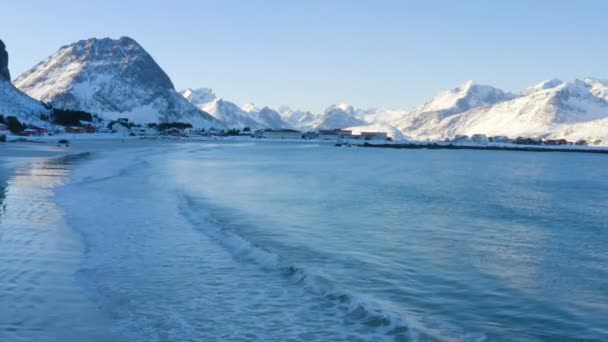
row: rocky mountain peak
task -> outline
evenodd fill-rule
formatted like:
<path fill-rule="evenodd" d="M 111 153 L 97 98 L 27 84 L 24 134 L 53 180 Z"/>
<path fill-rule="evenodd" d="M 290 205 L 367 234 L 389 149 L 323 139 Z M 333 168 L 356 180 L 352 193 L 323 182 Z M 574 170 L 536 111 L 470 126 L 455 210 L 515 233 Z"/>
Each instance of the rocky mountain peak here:
<path fill-rule="evenodd" d="M 86 111 L 109 120 L 124 117 L 138 123 L 187 121 L 198 127 L 217 127 L 222 126 L 214 118 L 186 100 L 183 96 L 176 91 L 169 77 L 141 45 L 131 38 L 123 37 L 118 39 L 102 38 L 93 38 L 79 41 L 62 47 L 56 52 L 16 79 L 15 86 L 34 98 L 60 108 Z"/>
<path fill-rule="evenodd" d="M 11 80 L 10 73 L 8 67 L 8 52 L 6 51 L 6 47 L 3 41 L 1 39 L 0 41 L 0 79 L 8 80 L 10 81 Z"/>

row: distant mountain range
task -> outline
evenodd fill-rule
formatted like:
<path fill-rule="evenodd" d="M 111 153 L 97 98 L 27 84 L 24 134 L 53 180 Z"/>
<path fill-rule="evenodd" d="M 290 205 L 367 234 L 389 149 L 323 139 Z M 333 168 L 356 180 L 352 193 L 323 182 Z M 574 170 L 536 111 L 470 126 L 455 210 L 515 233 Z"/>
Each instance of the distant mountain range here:
<path fill-rule="evenodd" d="M 519 93 L 511 93 L 489 86 L 469 81 L 451 90 L 441 92 L 427 102 L 413 110 L 393 109 L 359 109 L 346 104 L 331 105 L 322 113 L 317 114 L 304 110 L 294 110 L 286 106 L 275 109 L 248 104 L 241 106 L 216 96 L 210 88 L 189 89 L 177 92 L 168 76 L 145 50 L 131 38 L 123 37 L 117 40 L 106 38 L 84 40 L 62 47 L 55 53 L 18 77 L 12 86 L 8 69 L 8 57 L 4 45 L 0 43 L 0 114 L 17 116 L 26 121 L 36 121 L 50 112 L 39 101 L 57 108 L 87 111 L 109 121 L 124 116 L 137 123 L 164 122 L 189 122 L 198 128 L 292 128 L 306 130 L 342 128 L 385 131 L 396 139 L 405 138 L 438 140 L 460 135 L 484 134 L 489 135 L 526 136 L 592 140 L 601 139 L 608 145 L 608 81 L 592 78 L 563 82 L 556 79 L 544 81 Z"/>
<path fill-rule="evenodd" d="M 605 126 L 605 121 L 608 117 L 608 82 L 590 78 L 568 82 L 556 80 L 545 81 L 518 94 L 510 94 L 497 89 L 468 82 L 452 91 L 441 93 L 420 108 L 406 113 L 392 123 L 401 130 L 416 139 L 440 139 L 452 137 L 457 134 L 466 135 L 478 134 L 495 135 L 569 138 L 569 140 L 582 139 L 608 138 L 608 130 L 599 134 L 595 128 Z"/>
<path fill-rule="evenodd" d="M 544 81 L 517 94 L 509 93 L 497 88 L 469 81 L 451 90 L 441 92 L 424 104 L 413 110 L 387 109 L 357 109 L 347 104 L 330 105 L 322 114 L 314 114 L 308 111 L 291 110 L 288 106 L 278 109 L 282 122 L 275 114 L 272 121 L 261 120 L 255 115 L 259 110 L 241 108 L 236 104 L 226 101 L 219 107 L 211 101 L 201 107 L 229 126 L 238 128 L 243 126 L 277 128 L 284 127 L 308 130 L 346 128 L 356 130 L 382 130 L 395 139 L 441 140 L 459 135 L 471 135 L 476 134 L 554 138 L 565 138 L 569 140 L 585 139 L 590 141 L 601 140 L 608 144 L 608 82 L 593 78 L 563 82 L 556 79 Z"/>
<path fill-rule="evenodd" d="M 253 129 L 272 128 L 274 129 L 291 127 L 278 112 L 267 107 L 259 109 L 254 105 L 250 104 L 240 107 L 234 103 L 224 100 L 216 96 L 210 88 L 201 88 L 197 89 L 187 89 L 181 92 L 184 97 L 201 110 L 209 113 L 216 119 L 228 127 L 241 129 L 247 127 Z"/>

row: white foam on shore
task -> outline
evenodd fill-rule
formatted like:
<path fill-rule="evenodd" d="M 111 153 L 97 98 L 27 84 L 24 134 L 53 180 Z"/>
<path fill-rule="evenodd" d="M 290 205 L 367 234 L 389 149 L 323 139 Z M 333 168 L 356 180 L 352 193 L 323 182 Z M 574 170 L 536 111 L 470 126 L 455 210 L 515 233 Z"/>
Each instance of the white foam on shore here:
<path fill-rule="evenodd" d="M 182 215 L 188 209 L 179 192 L 168 182 L 155 182 L 156 177 L 165 177 L 157 168 L 167 156 L 161 151 L 139 150 L 126 158 L 115 152 L 99 154 L 100 158 L 87 161 L 72 174 L 73 182 L 59 191 L 59 203 L 69 211 L 68 223 L 81 235 L 87 251 L 79 272 L 81 283 L 92 300 L 107 314 L 115 318 L 120 331 L 132 341 L 147 341 L 169 336 L 171 340 L 200 339 L 224 336 L 242 337 L 251 334 L 249 338 L 280 341 L 291 336 L 296 339 L 317 340 L 416 340 L 415 335 L 405 325 L 399 328 L 388 319 L 378 316 L 357 300 L 337 294 L 320 284 L 324 281 L 284 265 L 278 256 L 251 243 L 216 223 L 198 220 L 194 208 L 186 221 Z M 191 278 L 181 279 L 182 274 L 192 272 L 204 266 L 201 279 Z M 293 315 L 302 316 L 295 321 L 279 321 Z M 204 291 L 196 298 L 190 298 L 192 291 Z M 194 303 L 197 299 L 206 301 L 204 307 Z M 182 212 L 172 211 L 173 202 Z M 205 332 L 210 323 L 213 327 L 212 332 Z M 236 311 L 221 308 L 227 304 Z M 252 316 L 241 312 L 253 310 Z M 197 221 L 205 226 L 193 226 Z M 190 283 L 190 287 L 184 287 L 183 282 Z M 223 291 L 228 291 L 225 296 L 218 295 Z M 191 310 L 184 305 L 195 305 Z M 171 269 L 164 269 L 165 262 Z M 181 264 L 184 257 L 188 263 Z"/>
<path fill-rule="evenodd" d="M 371 338 L 378 338 L 382 337 L 394 340 L 418 341 L 422 331 L 426 339 L 442 340 L 441 336 L 408 319 L 388 310 L 374 300 L 360 295 L 355 295 L 337 287 L 333 281 L 325 276 L 312 273 L 295 265 L 291 265 L 277 255 L 244 239 L 219 223 L 207 212 L 202 208 L 206 207 L 191 197 L 184 194 L 180 208 L 182 212 L 194 225 L 213 238 L 226 248 L 238 259 L 247 262 L 251 262 L 266 270 L 274 270 L 294 283 L 304 286 L 307 290 L 328 300 L 336 303 L 340 311 L 338 314 L 363 326 L 369 333 Z"/>

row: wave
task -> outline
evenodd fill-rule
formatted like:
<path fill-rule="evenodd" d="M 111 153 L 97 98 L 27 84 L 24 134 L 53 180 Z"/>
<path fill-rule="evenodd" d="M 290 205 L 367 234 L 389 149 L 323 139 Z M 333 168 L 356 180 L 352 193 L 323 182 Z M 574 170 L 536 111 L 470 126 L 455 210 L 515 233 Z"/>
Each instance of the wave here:
<path fill-rule="evenodd" d="M 418 327 L 414 322 L 383 307 L 376 302 L 346 291 L 330 279 L 322 275 L 313 273 L 306 269 L 290 263 L 274 253 L 243 238 L 227 227 L 207 212 L 202 210 L 203 206 L 190 196 L 181 193 L 180 210 L 182 215 L 194 226 L 226 248 L 234 257 L 242 261 L 253 263 L 265 270 L 274 271 L 296 284 L 303 286 L 313 294 L 321 296 L 335 304 L 344 315 L 347 320 L 357 323 L 370 330 L 370 332 L 390 340 L 399 341 L 418 341 L 422 336 L 424 340 L 435 340 L 424 328 Z"/>
<path fill-rule="evenodd" d="M 189 224 L 218 243 L 237 259 L 257 266 L 304 288 L 322 301 L 327 300 L 329 306 L 337 308 L 337 316 L 342 316 L 348 325 L 370 334 L 370 340 L 416 341 L 421 340 L 484 340 L 476 338 L 457 337 L 447 338 L 439 332 L 424 326 L 412 319 L 394 311 L 377 300 L 347 290 L 329 277 L 299 266 L 263 247 L 255 244 L 240 235 L 220 217 L 213 215 L 211 211 L 205 210 L 206 206 L 203 200 L 176 189 L 163 183 L 159 184 L 170 196 L 171 203 L 177 199 L 179 214 L 185 218 Z M 124 176 L 128 176 L 140 178 L 153 172 L 155 161 L 146 158 L 153 155 L 165 153 L 166 150 L 147 150 L 131 151 L 125 155 L 112 153 L 110 158 L 89 158 L 88 162 L 73 170 L 72 185 L 76 186 L 105 181 Z M 85 255 L 90 247 L 90 241 L 83 235 Z M 187 146 L 190 148 L 178 150 L 182 153 L 187 153 L 191 150 L 197 150 L 201 146 Z"/>
<path fill-rule="evenodd" d="M 144 158 L 152 155 L 164 153 L 161 151 L 153 151 L 146 149 L 144 150 L 109 152 L 101 153 L 87 163 L 82 165 L 73 171 L 70 178 L 73 185 L 77 185 L 101 182 L 125 176 L 140 169 L 148 167 L 152 164 Z M 87 158 L 94 154 L 89 152 Z"/>

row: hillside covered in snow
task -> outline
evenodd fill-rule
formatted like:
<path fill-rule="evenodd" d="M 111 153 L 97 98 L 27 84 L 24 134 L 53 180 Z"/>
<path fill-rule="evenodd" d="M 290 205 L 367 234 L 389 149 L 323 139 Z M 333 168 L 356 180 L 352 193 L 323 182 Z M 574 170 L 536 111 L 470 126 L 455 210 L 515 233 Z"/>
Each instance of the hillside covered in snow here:
<path fill-rule="evenodd" d="M 0 41 L 0 114 L 17 116 L 23 121 L 38 122 L 50 112 L 40 101 L 57 108 L 86 111 L 108 120 L 126 117 L 133 122 L 143 124 L 155 122 L 186 122 L 201 128 L 231 128 L 272 129 L 293 128 L 303 131 L 338 128 L 371 131 L 383 131 L 395 139 L 440 140 L 452 138 L 457 135 L 479 134 L 549 138 L 583 139 L 608 144 L 608 81 L 591 78 L 566 82 L 556 79 L 546 80 L 514 94 L 491 86 L 468 81 L 450 90 L 442 91 L 423 104 L 412 110 L 377 108 L 364 109 L 345 104 L 331 105 L 322 113 L 291 109 L 285 105 L 276 109 L 248 104 L 241 106 L 216 96 L 210 88 L 188 89 L 181 92 L 176 91 L 169 77 L 137 42 L 127 36 L 116 40 L 105 38 L 84 40 L 65 46 L 20 76 L 11 84 L 6 49 Z"/>
<path fill-rule="evenodd" d="M 245 105 L 241 107 L 234 103 L 223 99 L 216 96 L 210 88 L 206 88 L 192 89 L 188 89 L 181 91 L 182 96 L 200 109 L 210 114 L 216 119 L 221 122 L 227 127 L 241 129 L 248 127 L 252 129 L 260 129 L 269 128 L 273 129 L 292 128 L 292 125 L 285 121 L 281 115 L 276 111 L 268 107 L 260 109 L 251 103 Z"/>
<path fill-rule="evenodd" d="M 608 82 L 590 78 L 568 82 L 553 80 L 545 81 L 527 89 L 519 95 L 512 95 L 499 91 L 483 92 L 490 97 L 477 97 L 477 105 L 465 106 L 451 106 L 429 112 L 418 110 L 405 114 L 403 118 L 396 121 L 396 126 L 406 133 L 417 139 L 439 139 L 450 138 L 456 135 L 469 135 L 476 134 L 557 138 L 566 138 L 570 140 L 584 139 L 591 140 L 599 139 L 608 140 L 608 131 L 598 129 L 608 117 Z"/>
<path fill-rule="evenodd" d="M 311 126 L 315 129 L 335 129 L 356 126 L 365 125 L 365 122 L 355 116 L 355 111 L 352 106 L 345 104 L 339 104 L 337 105 L 333 105 L 327 108 L 322 115 L 312 122 Z"/>
<path fill-rule="evenodd" d="M 28 95 L 40 101 L 51 104 L 56 108 L 86 111 L 106 119 L 111 120 L 124 117 L 133 122 L 144 124 L 152 122 L 188 122 L 197 127 L 222 127 L 221 123 L 186 100 L 175 89 L 169 77 L 143 48 L 131 38 L 123 37 L 115 40 L 109 38 L 84 40 L 62 47 L 55 53 L 24 73 L 15 80 L 15 85 Z"/>
<path fill-rule="evenodd" d="M 22 123 L 41 124 L 40 115 L 49 115 L 49 110 L 44 107 L 40 102 L 33 99 L 16 88 L 11 82 L 9 69 L 8 65 L 9 57 L 4 43 L 0 40 L 0 115 L 6 116 L 13 116 L 19 119 Z"/>

